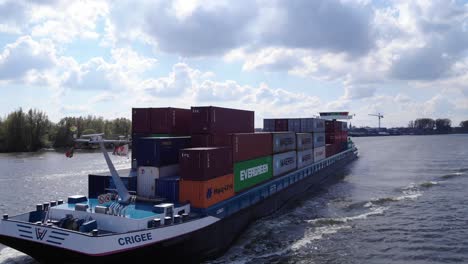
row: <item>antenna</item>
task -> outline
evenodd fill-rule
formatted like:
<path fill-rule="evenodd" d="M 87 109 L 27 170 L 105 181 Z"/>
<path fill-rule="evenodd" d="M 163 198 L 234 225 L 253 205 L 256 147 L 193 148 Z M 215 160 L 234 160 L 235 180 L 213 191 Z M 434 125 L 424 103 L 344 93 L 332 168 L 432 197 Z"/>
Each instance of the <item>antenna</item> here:
<path fill-rule="evenodd" d="M 377 114 L 369 114 L 369 116 L 374 116 L 378 117 L 378 127 L 380 131 L 381 125 L 381 119 L 385 117 L 380 113 Z"/>

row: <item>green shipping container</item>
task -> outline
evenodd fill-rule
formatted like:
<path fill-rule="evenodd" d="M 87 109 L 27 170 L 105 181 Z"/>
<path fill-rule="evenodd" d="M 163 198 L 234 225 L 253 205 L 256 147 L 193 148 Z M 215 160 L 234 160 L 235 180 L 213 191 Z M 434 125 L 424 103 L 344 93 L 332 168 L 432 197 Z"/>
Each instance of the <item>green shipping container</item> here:
<path fill-rule="evenodd" d="M 265 157 L 234 163 L 234 188 L 235 192 L 238 192 L 258 184 L 267 180 L 273 177 L 272 164 L 272 156 L 267 156 Z"/>

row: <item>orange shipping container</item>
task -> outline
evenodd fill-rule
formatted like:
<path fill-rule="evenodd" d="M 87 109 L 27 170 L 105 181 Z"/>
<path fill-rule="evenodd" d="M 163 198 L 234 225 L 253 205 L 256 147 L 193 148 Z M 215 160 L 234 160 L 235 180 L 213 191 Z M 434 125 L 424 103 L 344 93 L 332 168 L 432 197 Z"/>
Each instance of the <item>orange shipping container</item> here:
<path fill-rule="evenodd" d="M 203 181 L 194 181 L 181 179 L 179 183 L 179 200 L 181 203 L 190 202 L 193 207 L 200 208 L 206 208 L 234 196 L 234 178 L 233 174 L 230 174 L 218 177 L 209 180 Z"/>

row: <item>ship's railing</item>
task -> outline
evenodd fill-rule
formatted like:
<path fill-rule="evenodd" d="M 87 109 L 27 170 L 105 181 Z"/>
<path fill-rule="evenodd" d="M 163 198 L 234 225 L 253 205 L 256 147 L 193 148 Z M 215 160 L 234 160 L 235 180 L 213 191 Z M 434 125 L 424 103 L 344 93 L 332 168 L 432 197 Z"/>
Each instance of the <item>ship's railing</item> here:
<path fill-rule="evenodd" d="M 222 218 L 237 212 L 254 204 L 263 200 L 281 190 L 286 188 L 291 185 L 306 178 L 310 177 L 327 167 L 351 155 L 356 149 L 353 147 L 335 155 L 331 156 L 313 164 L 295 171 L 282 176 L 277 177 L 268 182 L 239 194 L 234 197 L 219 203 L 205 210 L 207 214 Z"/>

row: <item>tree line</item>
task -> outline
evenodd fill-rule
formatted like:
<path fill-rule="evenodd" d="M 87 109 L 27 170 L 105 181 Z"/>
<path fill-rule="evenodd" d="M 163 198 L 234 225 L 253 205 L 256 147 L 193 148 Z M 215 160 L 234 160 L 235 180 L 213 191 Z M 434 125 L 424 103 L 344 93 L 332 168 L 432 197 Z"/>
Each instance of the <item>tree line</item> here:
<path fill-rule="evenodd" d="M 131 134 L 131 120 L 124 118 L 119 118 L 112 120 L 106 120 L 101 117 L 92 116 L 80 117 L 66 117 L 61 119 L 57 124 L 50 121 L 46 113 L 36 109 L 31 109 L 25 112 L 21 108 L 9 114 L 4 119 L 0 118 L 0 152 L 13 152 L 36 151 L 42 148 L 55 148 L 70 147 L 74 145 L 73 139 L 75 134 L 79 138 L 82 134 L 104 133 L 106 138 L 116 138 L 119 136 L 127 136 Z"/>
<path fill-rule="evenodd" d="M 426 118 L 418 118 L 418 119 L 410 121 L 408 125 L 409 128 L 418 130 L 426 133 L 433 134 L 445 134 L 453 132 L 452 123 L 451 119 L 445 118 L 436 119 Z M 458 129 L 457 127 L 457 132 L 468 132 L 468 119 L 460 123 Z"/>

